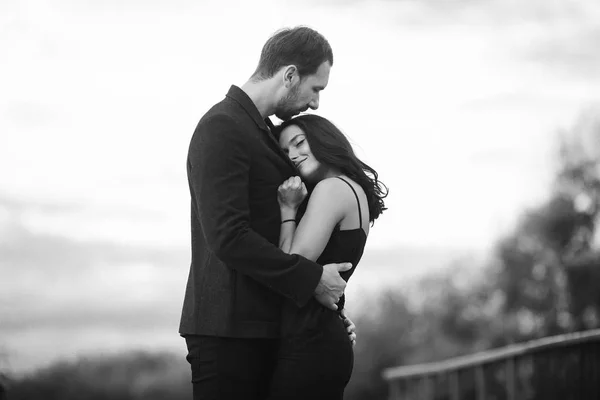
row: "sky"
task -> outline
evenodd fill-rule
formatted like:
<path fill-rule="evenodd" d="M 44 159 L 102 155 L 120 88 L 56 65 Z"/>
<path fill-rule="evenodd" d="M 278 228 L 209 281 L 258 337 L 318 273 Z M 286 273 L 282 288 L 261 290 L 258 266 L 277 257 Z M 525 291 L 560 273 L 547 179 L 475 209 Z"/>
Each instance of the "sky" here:
<path fill-rule="evenodd" d="M 84 0 L 5 0 L 0 3 L 0 243 L 0 369 L 23 372 L 84 352 L 113 351 L 135 347 L 185 351 L 176 329 L 189 265 L 189 197 L 184 166 L 189 140 L 200 117 L 213 104 L 221 100 L 231 84 L 242 85 L 254 70 L 263 44 L 272 33 L 285 26 L 308 25 L 325 34 L 335 53 L 330 80 L 316 113 L 332 120 L 351 140 L 359 157 L 377 170 L 382 181 L 390 188 L 386 211 L 374 225 L 361 266 L 348 288 L 348 304 L 360 309 L 360 293 L 445 267 L 456 257 L 487 256 L 498 238 L 510 231 L 522 211 L 543 201 L 549 193 L 556 161 L 557 132 L 573 128 L 584 113 L 597 109 L 600 95 L 600 4 L 594 0 L 466 0 L 298 1 Z"/>

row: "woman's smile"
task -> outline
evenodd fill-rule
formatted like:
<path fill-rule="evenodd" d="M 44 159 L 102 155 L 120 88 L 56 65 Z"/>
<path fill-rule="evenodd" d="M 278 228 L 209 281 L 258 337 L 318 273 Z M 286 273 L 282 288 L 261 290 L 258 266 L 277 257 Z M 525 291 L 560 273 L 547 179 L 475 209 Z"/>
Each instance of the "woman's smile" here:
<path fill-rule="evenodd" d="M 297 168 L 299 168 L 300 165 L 305 161 L 306 161 L 307 157 L 299 161 L 295 161 L 294 163 Z"/>

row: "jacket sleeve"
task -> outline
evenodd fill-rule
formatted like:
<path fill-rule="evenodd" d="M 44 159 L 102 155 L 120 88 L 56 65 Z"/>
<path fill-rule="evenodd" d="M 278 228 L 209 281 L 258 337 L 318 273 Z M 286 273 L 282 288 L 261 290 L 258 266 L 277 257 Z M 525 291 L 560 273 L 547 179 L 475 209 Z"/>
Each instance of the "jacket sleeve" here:
<path fill-rule="evenodd" d="M 216 115 L 198 125 L 190 146 L 188 160 L 188 177 L 192 194 L 196 198 L 197 213 L 208 247 L 225 265 L 252 278 L 283 296 L 289 298 L 300 307 L 307 303 L 313 295 L 323 271 L 321 266 L 298 255 L 288 255 L 250 228 L 249 199 L 249 188 L 251 157 L 247 135 L 240 131 L 232 119 L 224 115 Z"/>

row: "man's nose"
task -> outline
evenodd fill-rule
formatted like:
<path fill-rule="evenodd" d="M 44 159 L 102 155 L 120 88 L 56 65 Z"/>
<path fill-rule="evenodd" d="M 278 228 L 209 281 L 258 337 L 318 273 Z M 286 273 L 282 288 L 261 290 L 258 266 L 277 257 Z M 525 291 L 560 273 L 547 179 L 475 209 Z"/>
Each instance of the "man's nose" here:
<path fill-rule="evenodd" d="M 309 104 L 309 107 L 313 110 L 317 110 L 319 106 L 319 95 L 317 94 L 312 100 Z"/>

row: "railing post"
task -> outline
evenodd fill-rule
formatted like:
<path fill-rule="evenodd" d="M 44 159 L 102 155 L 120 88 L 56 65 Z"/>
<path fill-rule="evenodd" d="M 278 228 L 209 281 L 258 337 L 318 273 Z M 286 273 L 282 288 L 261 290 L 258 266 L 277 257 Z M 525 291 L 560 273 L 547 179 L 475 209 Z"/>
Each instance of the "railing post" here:
<path fill-rule="evenodd" d="M 400 397 L 402 396 L 401 391 L 401 380 L 399 379 L 393 379 L 389 381 L 390 394 L 389 392 L 389 400 L 404 400 Z"/>
<path fill-rule="evenodd" d="M 420 391 L 419 398 L 425 400 L 429 399 L 428 395 L 429 391 L 429 377 L 428 375 L 424 375 L 421 381 L 420 386 Z"/>
<path fill-rule="evenodd" d="M 449 372 L 450 394 L 450 396 L 451 400 L 459 400 L 460 398 L 459 387 L 459 380 L 458 378 L 459 370 L 455 370 L 450 372 Z"/>
<path fill-rule="evenodd" d="M 506 361 L 506 384 L 507 400 L 516 400 L 515 381 L 516 383 L 515 374 L 515 357 L 509 357 Z"/>
<path fill-rule="evenodd" d="M 477 396 L 478 400 L 486 400 L 485 377 L 484 370 L 484 366 L 485 365 L 481 364 L 477 366 L 476 365 L 475 374 L 476 372 L 476 376 Z"/>

